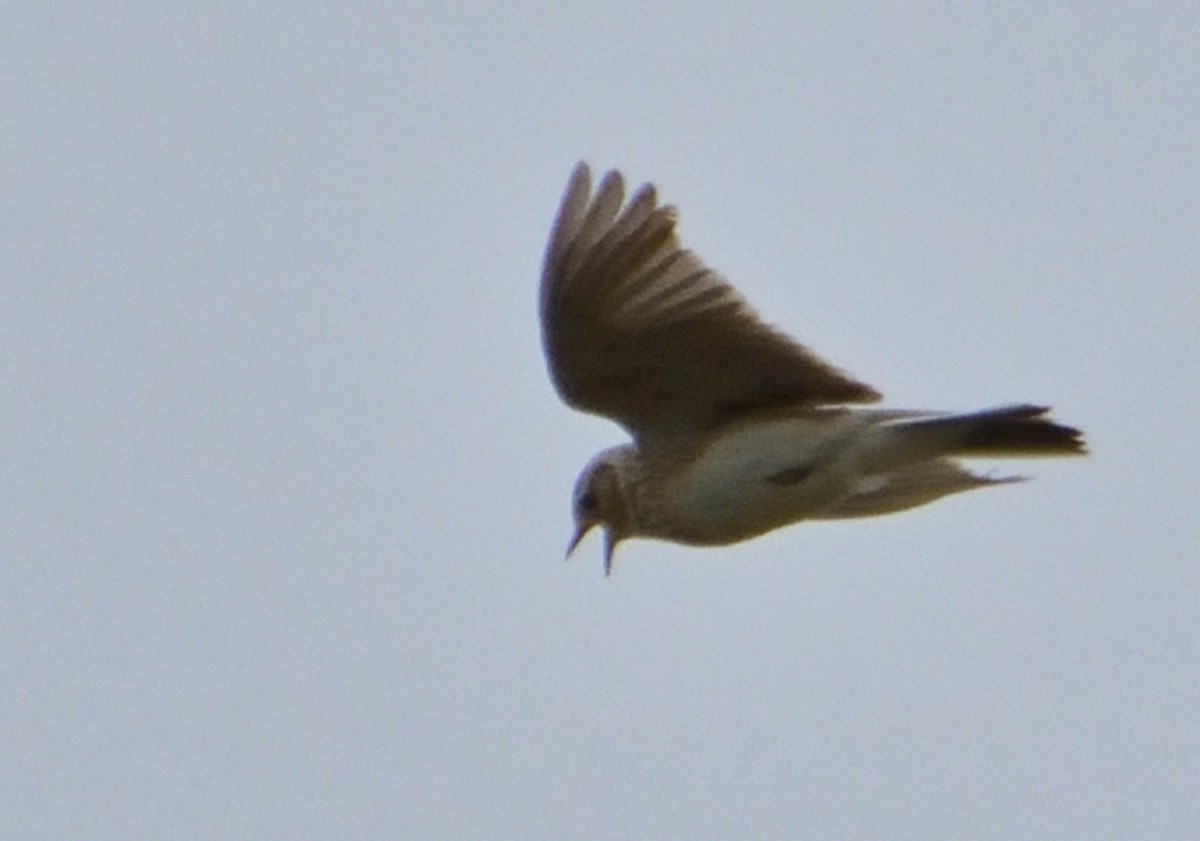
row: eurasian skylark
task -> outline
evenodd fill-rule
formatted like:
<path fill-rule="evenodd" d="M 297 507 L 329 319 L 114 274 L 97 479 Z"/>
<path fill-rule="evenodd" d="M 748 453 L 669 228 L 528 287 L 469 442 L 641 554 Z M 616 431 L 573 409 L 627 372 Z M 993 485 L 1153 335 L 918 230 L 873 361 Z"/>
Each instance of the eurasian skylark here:
<path fill-rule="evenodd" d="M 613 418 L 631 434 L 634 442 L 600 452 L 581 473 L 574 490 L 575 531 L 567 555 L 594 525 L 604 527 L 605 573 L 610 573 L 615 545 L 629 537 L 649 537 L 696 545 L 721 545 L 748 539 L 801 520 L 854 518 L 901 512 L 955 493 L 1019 480 L 975 475 L 954 460 L 979 456 L 1022 457 L 1084 454 L 1081 431 L 1050 421 L 1046 406 L 1018 405 L 965 414 L 846 407 L 880 400 L 880 393 L 833 367 L 784 334 L 765 324 L 731 285 L 678 243 L 675 208 L 659 205 L 653 185 L 643 185 L 626 205 L 621 174 L 605 174 L 593 195 L 589 168 L 581 162 L 572 173 L 547 247 L 540 292 L 542 332 L 551 377 L 561 397 L 572 407 Z"/>

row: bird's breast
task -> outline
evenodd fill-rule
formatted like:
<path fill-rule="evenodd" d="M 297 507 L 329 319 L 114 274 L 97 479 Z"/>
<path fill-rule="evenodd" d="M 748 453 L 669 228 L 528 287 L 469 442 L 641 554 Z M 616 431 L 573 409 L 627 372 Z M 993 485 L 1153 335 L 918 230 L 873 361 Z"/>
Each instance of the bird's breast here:
<path fill-rule="evenodd" d="M 858 484 L 857 456 L 867 425 L 849 413 L 815 413 L 811 416 L 749 422 L 729 429 L 712 438 L 690 458 L 656 470 L 653 464 L 648 472 L 655 485 L 656 531 L 669 529 L 668 539 L 695 544 L 724 544 L 746 539 L 797 521 L 844 498 Z"/>

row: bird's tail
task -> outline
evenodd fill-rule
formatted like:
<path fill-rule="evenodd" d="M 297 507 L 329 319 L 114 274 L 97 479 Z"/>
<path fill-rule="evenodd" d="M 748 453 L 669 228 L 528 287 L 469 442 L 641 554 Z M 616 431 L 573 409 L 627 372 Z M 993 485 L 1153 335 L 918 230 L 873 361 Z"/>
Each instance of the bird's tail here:
<path fill-rule="evenodd" d="M 1080 430 L 1054 422 L 1048 416 L 1049 408 L 1032 405 L 1017 405 L 961 415 L 948 415 L 894 422 L 887 425 L 895 437 L 890 436 L 885 459 L 897 467 L 939 457 L 1045 457 L 1086 454 L 1086 447 Z"/>

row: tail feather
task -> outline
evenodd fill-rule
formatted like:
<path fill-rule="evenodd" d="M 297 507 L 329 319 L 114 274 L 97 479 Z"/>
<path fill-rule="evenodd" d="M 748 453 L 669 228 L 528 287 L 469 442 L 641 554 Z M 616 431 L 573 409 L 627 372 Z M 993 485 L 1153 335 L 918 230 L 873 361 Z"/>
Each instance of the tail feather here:
<path fill-rule="evenodd" d="M 968 414 L 937 417 L 900 423 L 893 427 L 903 436 L 906 445 L 931 457 L 946 455 L 966 457 L 986 456 L 1003 457 L 1026 457 L 1079 455 L 1087 453 L 1081 430 L 1054 422 L 1048 417 L 1049 407 L 1018 405 Z"/>
<path fill-rule="evenodd" d="M 914 421 L 904 425 L 905 432 L 918 436 L 929 436 L 934 440 L 942 440 L 953 446 L 952 453 L 956 455 L 1023 456 L 1084 454 L 1086 450 L 1080 430 L 1053 422 L 1048 416 L 1049 407 L 1026 405 L 1019 405 L 969 414 Z"/>
<path fill-rule="evenodd" d="M 822 519 L 840 519 L 892 513 L 926 504 L 942 497 L 978 488 L 1021 481 L 1022 477 L 994 477 L 974 474 L 956 463 L 954 459 L 989 456 L 1002 458 L 1081 455 L 1087 453 L 1081 430 L 1051 421 L 1047 406 L 1017 405 L 961 415 L 922 415 L 890 418 L 876 426 L 871 445 L 859 451 L 858 468 L 863 480 L 853 493 L 813 516 Z"/>

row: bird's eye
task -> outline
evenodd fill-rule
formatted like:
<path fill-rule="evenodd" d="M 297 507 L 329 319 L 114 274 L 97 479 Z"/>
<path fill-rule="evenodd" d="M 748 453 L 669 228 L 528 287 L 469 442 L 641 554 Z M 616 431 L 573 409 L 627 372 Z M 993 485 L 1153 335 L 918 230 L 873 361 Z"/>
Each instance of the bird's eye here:
<path fill-rule="evenodd" d="M 577 507 L 580 512 L 589 514 L 596 512 L 598 505 L 598 501 L 596 495 L 591 491 L 587 491 L 579 497 Z"/>

